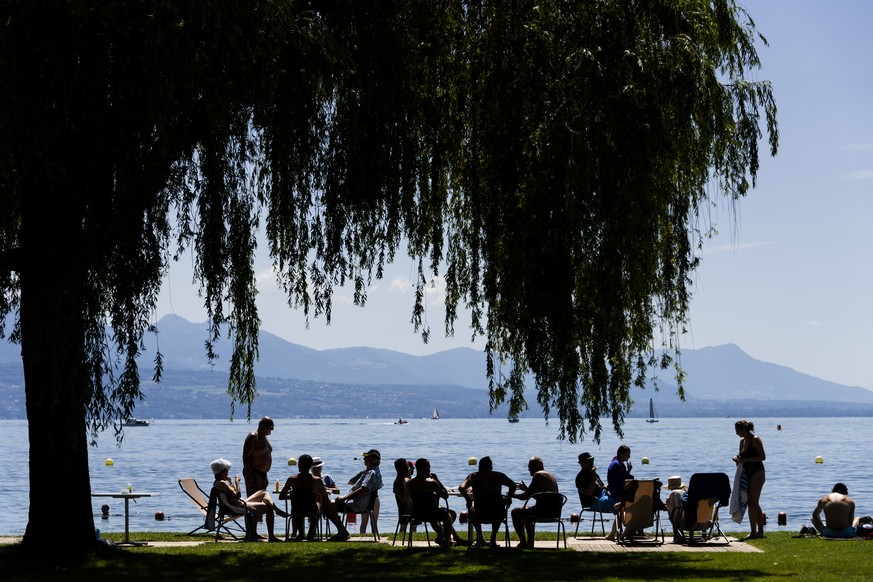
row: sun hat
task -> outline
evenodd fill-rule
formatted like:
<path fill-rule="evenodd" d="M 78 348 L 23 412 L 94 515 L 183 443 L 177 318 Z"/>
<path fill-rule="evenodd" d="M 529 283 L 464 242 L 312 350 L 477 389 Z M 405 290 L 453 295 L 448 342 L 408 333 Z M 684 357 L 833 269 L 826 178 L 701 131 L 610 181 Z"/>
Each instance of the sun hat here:
<path fill-rule="evenodd" d="M 219 474 L 224 470 L 229 470 L 232 466 L 231 462 L 223 458 L 219 458 L 211 462 L 210 465 L 212 471 L 215 476 Z"/>
<path fill-rule="evenodd" d="M 668 478 L 668 490 L 684 489 L 683 490 L 687 488 L 687 484 L 682 482 L 681 476 L 675 475 Z"/>
<path fill-rule="evenodd" d="M 317 457 L 312 457 L 312 468 L 319 468 L 323 466 L 324 464 L 321 458 L 316 456 Z"/>
<path fill-rule="evenodd" d="M 379 451 L 376 449 L 371 449 L 361 454 L 363 458 L 369 457 L 374 457 L 379 460 L 381 460 L 381 456 Z"/>
<path fill-rule="evenodd" d="M 581 463 L 585 461 L 592 460 L 593 460 L 593 456 L 588 452 L 582 452 L 578 457 L 578 462 Z"/>

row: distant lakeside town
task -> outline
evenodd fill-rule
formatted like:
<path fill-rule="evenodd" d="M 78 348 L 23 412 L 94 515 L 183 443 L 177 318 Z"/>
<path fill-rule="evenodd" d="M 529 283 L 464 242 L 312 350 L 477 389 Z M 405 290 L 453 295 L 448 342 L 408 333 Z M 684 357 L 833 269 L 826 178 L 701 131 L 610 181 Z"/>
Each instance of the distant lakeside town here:
<path fill-rule="evenodd" d="M 265 331 L 261 333 L 256 373 L 258 394 L 252 412 L 281 418 L 430 418 L 436 406 L 442 418 L 508 418 L 505 404 L 490 413 L 484 353 L 472 349 L 458 348 L 425 356 L 416 356 L 389 350 L 363 347 L 317 350 L 291 343 Z M 685 374 L 685 402 L 678 398 L 672 370 L 651 371 L 659 380 L 631 393 L 635 403 L 627 417 L 648 417 L 651 404 L 657 417 L 821 417 L 873 416 L 873 391 L 861 387 L 846 386 L 804 374 L 784 366 L 756 360 L 733 344 L 682 351 L 682 367 Z M 134 411 L 138 417 L 160 419 L 230 418 L 230 399 L 226 392 L 231 348 L 226 339 L 216 345 L 217 360 L 207 363 L 203 350 L 203 324 L 193 324 L 177 316 L 166 316 L 158 323 L 164 366 L 161 384 L 151 383 L 151 364 L 158 346 L 147 343 L 140 367 L 144 397 Z M 0 342 L 0 419 L 26 419 L 23 374 L 18 346 L 5 341 Z M 532 388 L 527 393 L 528 410 L 521 412 L 520 419 L 544 417 Z M 237 409 L 234 417 L 244 417 L 246 411 Z"/>

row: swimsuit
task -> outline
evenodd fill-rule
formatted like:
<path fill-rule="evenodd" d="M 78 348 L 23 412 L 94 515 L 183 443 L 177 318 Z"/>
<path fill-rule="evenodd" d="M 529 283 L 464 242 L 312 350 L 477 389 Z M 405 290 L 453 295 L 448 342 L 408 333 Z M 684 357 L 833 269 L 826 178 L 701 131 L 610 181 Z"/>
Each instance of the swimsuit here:
<path fill-rule="evenodd" d="M 828 527 L 824 525 L 819 532 L 823 537 L 834 538 L 850 538 L 855 537 L 856 533 L 856 529 L 852 526 L 839 530 L 835 530 Z"/>
<path fill-rule="evenodd" d="M 750 479 L 756 472 L 764 472 L 765 469 L 763 461 L 755 461 L 751 462 L 744 462 L 743 465 L 744 470 Z M 741 451 L 739 455 L 741 458 L 745 456 L 757 456 L 758 452 L 755 449 L 755 442 L 754 439 L 745 451 Z"/>

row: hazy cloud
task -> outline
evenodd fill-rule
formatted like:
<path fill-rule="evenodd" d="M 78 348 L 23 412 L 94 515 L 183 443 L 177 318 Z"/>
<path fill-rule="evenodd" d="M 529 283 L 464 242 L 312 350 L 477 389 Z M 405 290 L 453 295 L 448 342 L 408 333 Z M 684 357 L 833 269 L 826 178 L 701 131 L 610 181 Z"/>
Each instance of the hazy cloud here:
<path fill-rule="evenodd" d="M 401 276 L 395 276 L 391 281 L 388 288 L 388 293 L 398 293 L 405 294 L 411 292 L 414 288 L 411 282 L 408 278 Z"/>
<path fill-rule="evenodd" d="M 439 275 L 431 278 L 425 286 L 425 294 L 429 303 L 443 303 L 445 296 L 445 279 Z M 388 293 L 410 294 L 414 292 L 415 286 L 411 280 L 403 276 L 395 276 L 391 281 L 388 288 Z"/>
<path fill-rule="evenodd" d="M 842 175 L 845 179 L 861 181 L 869 180 L 873 180 L 873 170 L 863 170 L 854 172 Z"/>
<path fill-rule="evenodd" d="M 274 285 L 275 285 L 276 281 L 276 270 L 272 267 L 264 270 L 259 273 L 257 273 L 255 278 L 257 287 L 260 288 L 266 281 Z"/>

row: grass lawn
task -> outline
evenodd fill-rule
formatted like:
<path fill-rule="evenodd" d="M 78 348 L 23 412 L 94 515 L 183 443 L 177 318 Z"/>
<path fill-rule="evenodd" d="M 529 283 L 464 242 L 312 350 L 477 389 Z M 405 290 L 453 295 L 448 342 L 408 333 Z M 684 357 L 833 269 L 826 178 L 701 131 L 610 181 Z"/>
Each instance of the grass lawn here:
<path fill-rule="evenodd" d="M 329 582 L 341 580 L 429 579 L 499 581 L 524 580 L 528 582 L 589 579 L 600 580 L 763 580 L 867 580 L 871 578 L 869 555 L 873 549 L 873 542 L 853 541 L 838 542 L 796 538 L 794 533 L 776 532 L 751 542 L 765 553 L 673 553 L 665 552 L 593 553 L 564 550 L 470 549 L 458 547 L 448 551 L 422 548 L 409 549 L 369 543 L 206 544 L 194 547 L 155 547 L 110 549 L 77 566 L 59 568 L 23 560 L 16 546 L 0 546 L 0 579 L 7 581 L 78 580 L 93 582 L 150 580 L 172 581 L 295 580 Z M 135 539 L 162 540 L 191 540 L 185 535 L 138 533 Z M 64 543 L 59 533 L 58 544 Z"/>

